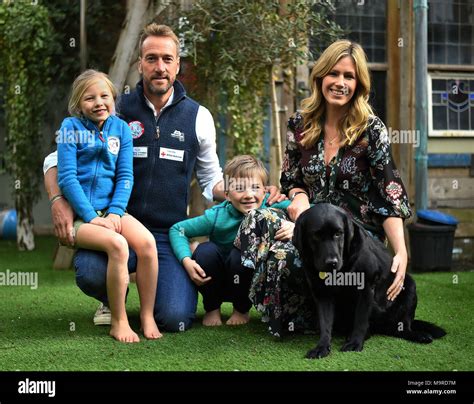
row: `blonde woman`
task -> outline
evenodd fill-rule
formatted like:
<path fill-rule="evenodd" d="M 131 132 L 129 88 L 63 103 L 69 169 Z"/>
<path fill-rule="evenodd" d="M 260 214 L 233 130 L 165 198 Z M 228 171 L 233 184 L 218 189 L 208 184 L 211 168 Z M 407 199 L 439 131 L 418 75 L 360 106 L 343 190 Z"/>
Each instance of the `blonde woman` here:
<path fill-rule="evenodd" d="M 346 40 L 340 40 L 330 45 L 315 63 L 310 77 L 311 95 L 302 102 L 302 110 L 291 117 L 288 124 L 287 141 L 281 177 L 282 191 L 288 195 L 291 201 L 287 211 L 291 220 L 295 221 L 301 213 L 310 207 L 310 203 L 326 202 L 342 207 L 374 236 L 383 240 L 387 237 L 395 253 L 392 264 L 392 271 L 397 273 L 395 279 L 387 292 L 387 298 L 393 301 L 402 289 L 407 265 L 407 254 L 403 230 L 403 220 L 411 215 L 407 195 L 399 174 L 392 159 L 387 129 L 381 120 L 375 116 L 368 102 L 371 84 L 366 55 L 359 44 Z M 259 248 L 247 240 L 250 233 L 250 240 L 255 238 L 266 239 L 260 232 L 258 221 L 254 219 L 247 224 L 256 228 L 255 232 L 247 230 L 240 233 L 240 242 L 244 257 L 258 269 L 260 257 L 252 251 Z M 276 309 L 272 307 L 262 311 L 270 317 L 276 313 L 294 313 L 299 311 L 287 302 L 295 300 L 292 292 L 285 291 L 287 295 L 274 298 L 283 306 Z M 293 247 L 286 245 L 275 259 L 286 266 L 291 276 L 297 276 L 292 265 Z M 278 279 L 279 284 L 253 285 L 254 290 L 264 290 L 267 297 L 275 291 L 282 293 L 286 286 Z M 305 323 L 302 318 L 308 314 L 303 312 L 297 319 L 288 317 L 285 321 Z M 268 219 L 264 225 L 266 233 L 271 232 Z M 254 302 L 257 306 L 264 307 L 263 302 Z M 297 256 L 295 266 L 300 267 Z M 279 250 L 273 246 L 270 250 Z"/>

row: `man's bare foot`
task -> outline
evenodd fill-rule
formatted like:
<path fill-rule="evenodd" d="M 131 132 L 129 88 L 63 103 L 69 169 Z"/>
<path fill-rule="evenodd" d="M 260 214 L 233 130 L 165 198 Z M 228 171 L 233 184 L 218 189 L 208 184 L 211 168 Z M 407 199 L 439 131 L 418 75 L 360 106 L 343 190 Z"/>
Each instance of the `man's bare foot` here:
<path fill-rule="evenodd" d="M 245 324 L 249 322 L 249 313 L 241 313 L 238 311 L 234 309 L 232 314 L 230 318 L 227 320 L 226 324 L 229 325 L 241 325 Z"/>
<path fill-rule="evenodd" d="M 110 335 L 120 342 L 128 343 L 132 343 L 139 342 L 140 340 L 137 334 L 133 331 L 129 325 L 128 321 L 116 321 L 112 320 L 111 328 L 109 334 Z"/>
<path fill-rule="evenodd" d="M 206 312 L 203 318 L 202 324 L 205 326 L 218 326 L 222 325 L 222 322 L 220 309 L 216 309 L 209 312 Z"/>
<path fill-rule="evenodd" d="M 157 339 L 162 337 L 162 335 L 158 328 L 158 327 L 153 317 L 153 316 L 149 317 L 146 317 L 142 319 L 141 320 L 141 328 L 146 339 Z"/>

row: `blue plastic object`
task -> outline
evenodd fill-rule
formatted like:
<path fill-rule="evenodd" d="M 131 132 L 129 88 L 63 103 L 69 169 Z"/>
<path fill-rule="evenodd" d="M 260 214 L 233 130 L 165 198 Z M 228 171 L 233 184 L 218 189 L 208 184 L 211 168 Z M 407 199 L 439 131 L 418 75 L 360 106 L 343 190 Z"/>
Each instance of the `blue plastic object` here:
<path fill-rule="evenodd" d="M 11 210 L 0 211 L 0 239 L 16 239 L 17 235 L 17 214 L 15 209 L 9 209 Z"/>
<path fill-rule="evenodd" d="M 460 222 L 456 218 L 452 216 L 438 211 L 432 210 L 417 210 L 417 217 L 423 221 L 431 222 L 434 224 L 439 224 L 455 226 Z"/>

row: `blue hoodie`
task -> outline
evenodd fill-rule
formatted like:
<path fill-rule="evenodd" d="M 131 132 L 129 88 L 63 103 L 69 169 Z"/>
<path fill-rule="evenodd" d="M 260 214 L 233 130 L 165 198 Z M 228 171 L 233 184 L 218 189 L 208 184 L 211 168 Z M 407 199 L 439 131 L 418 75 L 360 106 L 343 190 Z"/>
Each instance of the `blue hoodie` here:
<path fill-rule="evenodd" d="M 89 222 L 97 216 L 96 210 L 104 210 L 122 216 L 127 206 L 133 184 L 133 149 L 131 132 L 126 122 L 115 116 L 110 116 L 104 123 L 101 131 L 91 120 L 68 117 L 63 121 L 57 136 L 58 152 L 58 185 L 78 216 L 86 222 Z"/>

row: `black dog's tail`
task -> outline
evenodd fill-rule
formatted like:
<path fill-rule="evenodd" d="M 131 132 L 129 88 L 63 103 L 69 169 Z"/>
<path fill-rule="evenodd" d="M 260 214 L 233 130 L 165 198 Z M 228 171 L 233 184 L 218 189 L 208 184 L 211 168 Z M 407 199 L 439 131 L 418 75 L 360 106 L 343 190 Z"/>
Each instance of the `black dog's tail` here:
<path fill-rule="evenodd" d="M 442 328 L 432 323 L 426 321 L 420 320 L 413 320 L 413 321 L 411 325 L 411 329 L 414 331 L 420 331 L 425 332 L 429 334 L 435 339 L 440 338 L 446 335 L 446 331 Z"/>

